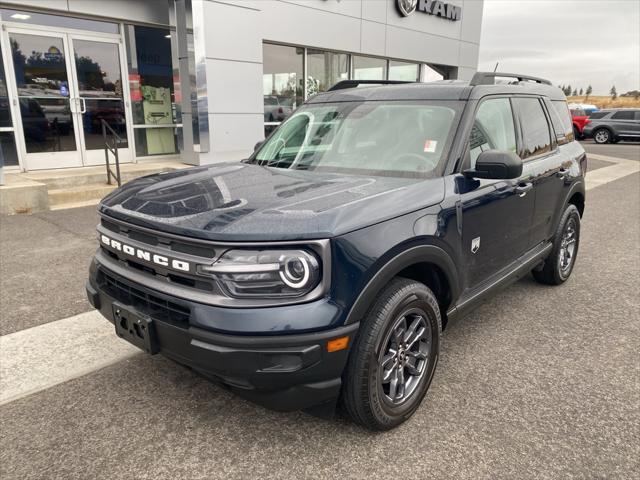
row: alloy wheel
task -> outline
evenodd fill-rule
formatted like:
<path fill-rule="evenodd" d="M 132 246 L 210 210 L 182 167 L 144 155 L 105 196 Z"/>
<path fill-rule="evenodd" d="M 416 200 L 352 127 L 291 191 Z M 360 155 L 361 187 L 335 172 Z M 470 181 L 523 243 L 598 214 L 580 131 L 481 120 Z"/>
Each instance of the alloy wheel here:
<path fill-rule="evenodd" d="M 561 276 L 566 277 L 570 273 L 575 257 L 577 237 L 577 226 L 574 218 L 569 218 L 564 230 L 561 242 L 559 254 L 559 265 Z"/>
<path fill-rule="evenodd" d="M 385 401 L 395 406 L 405 403 L 413 394 L 424 379 L 429 361 L 432 339 L 432 332 L 425 312 L 418 309 L 412 309 L 405 312 L 398 317 L 387 335 L 378 359 L 379 365 L 379 383 L 384 394 Z"/>
<path fill-rule="evenodd" d="M 595 139 L 598 143 L 607 143 L 609 140 L 609 134 L 607 130 L 602 129 L 596 132 Z"/>

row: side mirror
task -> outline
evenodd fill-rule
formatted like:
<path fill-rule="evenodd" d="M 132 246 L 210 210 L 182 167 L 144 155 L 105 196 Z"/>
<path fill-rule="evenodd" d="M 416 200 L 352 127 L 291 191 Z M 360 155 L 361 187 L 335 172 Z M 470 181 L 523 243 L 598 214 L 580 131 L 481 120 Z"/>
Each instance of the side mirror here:
<path fill-rule="evenodd" d="M 515 179 L 520 177 L 522 173 L 523 167 L 522 161 L 520 157 L 512 152 L 495 150 L 488 150 L 481 153 L 478 157 L 476 161 L 475 169 L 470 169 L 463 172 L 466 178 L 496 179 Z"/>
<path fill-rule="evenodd" d="M 254 152 L 258 150 L 264 142 L 265 141 L 261 141 L 257 142 L 254 146 Z"/>

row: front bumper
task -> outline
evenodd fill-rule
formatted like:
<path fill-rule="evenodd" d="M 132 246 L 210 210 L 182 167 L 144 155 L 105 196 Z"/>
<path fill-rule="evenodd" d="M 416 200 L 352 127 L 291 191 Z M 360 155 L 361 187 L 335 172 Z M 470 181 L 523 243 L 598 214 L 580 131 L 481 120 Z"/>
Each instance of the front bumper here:
<path fill-rule="evenodd" d="M 133 283 L 93 263 L 86 287 L 89 302 L 112 323 L 116 324 L 117 309 L 121 308 L 153 322 L 155 350 L 168 357 L 228 386 L 240 395 L 273 410 L 284 411 L 298 410 L 335 402 L 340 392 L 342 373 L 347 361 L 350 346 L 359 325 L 355 324 L 318 332 L 284 335 L 240 335 L 217 332 L 193 326 L 207 324 L 201 317 L 213 312 L 219 316 L 221 309 L 208 309 L 201 305 L 181 300 L 178 308 L 174 298 Z M 333 352 L 327 352 L 327 341 L 349 335 L 349 348 Z M 115 280 L 120 288 L 136 293 L 127 296 L 112 288 Z M 286 308 L 285 313 L 290 314 L 291 310 Z"/>

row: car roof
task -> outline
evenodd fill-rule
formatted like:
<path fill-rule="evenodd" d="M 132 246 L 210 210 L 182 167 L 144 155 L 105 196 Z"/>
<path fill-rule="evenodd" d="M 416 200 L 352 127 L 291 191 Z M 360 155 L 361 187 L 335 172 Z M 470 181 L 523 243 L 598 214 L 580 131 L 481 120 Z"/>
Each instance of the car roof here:
<path fill-rule="evenodd" d="M 318 94 L 308 100 L 309 104 L 357 101 L 404 100 L 476 100 L 488 95 L 494 95 L 498 94 L 507 95 L 529 94 L 546 96 L 553 100 L 567 101 L 565 95 L 559 88 L 547 84 L 528 81 L 521 81 L 508 84 L 474 85 L 470 82 L 455 80 L 444 80 L 435 82 L 423 83 L 399 83 L 380 85 L 371 85 L 333 90 Z"/>

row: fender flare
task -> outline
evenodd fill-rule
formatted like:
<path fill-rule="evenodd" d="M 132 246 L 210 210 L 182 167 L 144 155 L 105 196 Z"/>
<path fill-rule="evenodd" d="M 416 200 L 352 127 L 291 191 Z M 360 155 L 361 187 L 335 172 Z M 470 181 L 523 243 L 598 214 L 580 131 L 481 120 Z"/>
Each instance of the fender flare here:
<path fill-rule="evenodd" d="M 585 201 L 586 203 L 586 188 L 584 180 L 580 179 L 582 180 L 575 181 L 571 186 L 563 201 L 563 211 L 569 203 L 569 201 L 575 193 L 580 193 Z"/>
<path fill-rule="evenodd" d="M 442 248 L 432 245 L 420 245 L 406 249 L 386 262 L 375 274 L 361 291 L 346 317 L 345 325 L 357 322 L 362 319 L 382 288 L 394 277 L 405 268 L 417 263 L 432 263 L 443 271 L 451 290 L 452 305 L 456 301 L 460 294 L 459 278 L 457 269 L 452 259 Z"/>

